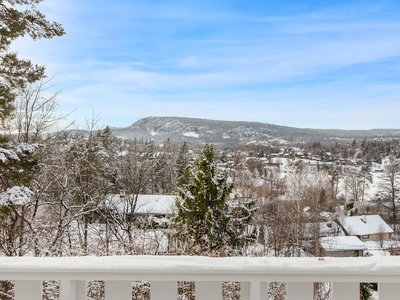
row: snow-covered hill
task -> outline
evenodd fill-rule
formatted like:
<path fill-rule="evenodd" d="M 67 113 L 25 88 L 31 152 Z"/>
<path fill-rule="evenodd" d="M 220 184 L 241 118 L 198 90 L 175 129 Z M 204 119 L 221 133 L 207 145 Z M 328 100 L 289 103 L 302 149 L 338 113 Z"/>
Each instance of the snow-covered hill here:
<path fill-rule="evenodd" d="M 185 140 L 197 144 L 202 144 L 207 142 L 219 145 L 235 145 L 243 141 L 270 142 L 274 141 L 301 142 L 325 139 L 361 138 L 368 137 L 400 137 L 400 130 L 394 129 L 355 130 L 315 129 L 306 129 L 275 125 L 266 123 L 231 121 L 224 121 L 200 119 L 176 117 L 148 117 L 139 120 L 130 126 L 125 128 L 112 128 L 115 135 L 128 138 L 163 140 L 169 138 L 179 141 Z"/>

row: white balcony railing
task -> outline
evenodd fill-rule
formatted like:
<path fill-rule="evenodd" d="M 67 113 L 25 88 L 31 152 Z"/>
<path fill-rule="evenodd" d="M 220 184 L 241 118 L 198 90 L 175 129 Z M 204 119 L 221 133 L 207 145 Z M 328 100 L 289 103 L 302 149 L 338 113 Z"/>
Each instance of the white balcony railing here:
<path fill-rule="evenodd" d="M 87 300 L 86 282 L 90 280 L 105 280 L 105 300 L 132 300 L 132 281 L 146 280 L 151 282 L 151 300 L 177 300 L 177 281 L 195 281 L 196 300 L 222 300 L 222 281 L 241 281 L 241 300 L 268 300 L 267 283 L 273 281 L 286 282 L 286 300 L 313 300 L 313 282 L 332 282 L 334 300 L 359 300 L 359 282 L 378 282 L 379 300 L 389 300 L 400 299 L 400 257 L 338 258 L 253 258 L 247 257 L 217 258 L 175 256 L 121 256 L 119 257 L 81 257 L 59 258 L 32 258 L 26 257 L 0 258 L 0 280 L 15 280 L 15 300 L 42 300 L 42 280 L 60 280 L 60 300 Z"/>

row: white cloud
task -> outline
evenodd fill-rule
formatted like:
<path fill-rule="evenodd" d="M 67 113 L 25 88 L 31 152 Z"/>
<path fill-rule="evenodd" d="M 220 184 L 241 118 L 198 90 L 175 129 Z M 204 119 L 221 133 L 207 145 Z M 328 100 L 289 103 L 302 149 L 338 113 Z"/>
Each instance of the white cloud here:
<path fill-rule="evenodd" d="M 349 6 L 338 6 L 305 14 L 289 15 L 275 15 L 247 14 L 237 11 L 208 10 L 195 4 L 180 5 L 166 2 L 162 5 L 149 5 L 144 2 L 130 5 L 101 2 L 95 7 L 73 0 L 63 0 L 55 4 L 45 0 L 43 8 L 52 19 L 65 21 L 66 37 L 32 42 L 22 38 L 12 46 L 24 57 L 32 58 L 35 63 L 46 64 L 51 74 L 58 69 L 58 80 L 64 88 L 60 98 L 65 111 L 78 107 L 77 118 L 81 120 L 93 109 L 100 111 L 109 125 L 122 126 L 119 122 L 134 122 L 128 119 L 152 115 L 174 115 L 236 120 L 251 120 L 306 127 L 325 127 L 356 126 L 391 127 L 398 126 L 393 107 L 400 89 L 392 83 L 400 76 L 398 68 L 388 73 L 381 63 L 392 60 L 398 62 L 400 55 L 399 24 L 397 20 L 369 17 L 368 9 Z M 363 70 L 364 66 L 371 66 L 372 74 Z M 381 103 L 378 110 L 373 101 Z"/>
<path fill-rule="evenodd" d="M 179 67 L 190 68 L 197 68 L 199 65 L 199 61 L 198 63 L 199 57 L 200 56 L 188 56 L 183 58 L 178 61 L 178 65 Z"/>

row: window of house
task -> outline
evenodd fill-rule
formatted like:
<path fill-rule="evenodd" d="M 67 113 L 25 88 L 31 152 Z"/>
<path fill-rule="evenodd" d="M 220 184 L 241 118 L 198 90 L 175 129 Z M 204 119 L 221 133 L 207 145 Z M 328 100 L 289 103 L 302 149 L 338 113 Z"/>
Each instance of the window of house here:
<path fill-rule="evenodd" d="M 369 235 L 362 235 L 361 238 L 364 239 L 368 239 L 369 237 Z"/>

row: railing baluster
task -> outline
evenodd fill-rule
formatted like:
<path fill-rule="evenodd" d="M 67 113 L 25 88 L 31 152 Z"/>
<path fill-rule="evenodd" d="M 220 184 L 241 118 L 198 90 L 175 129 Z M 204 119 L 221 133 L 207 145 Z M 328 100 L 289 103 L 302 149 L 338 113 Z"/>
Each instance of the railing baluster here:
<path fill-rule="evenodd" d="M 79 281 L 61 280 L 60 283 L 60 300 L 86 300 L 87 298 L 87 286 L 86 281 Z"/>
<path fill-rule="evenodd" d="M 29 280 L 31 281 L 25 280 L 16 280 L 15 283 L 15 300 L 42 300 L 42 281 L 36 280 Z"/>
<path fill-rule="evenodd" d="M 389 300 L 400 299 L 400 283 L 379 283 L 378 287 L 379 299 L 380 300 Z"/>
<path fill-rule="evenodd" d="M 333 300 L 352 300 L 359 299 L 360 289 L 360 283 L 354 282 L 349 283 L 337 282 L 333 282 Z"/>
<path fill-rule="evenodd" d="M 287 282 L 286 287 L 286 294 L 287 292 L 286 300 L 312 300 L 314 297 L 314 286 L 313 282 Z"/>
<path fill-rule="evenodd" d="M 67 280 L 61 280 L 60 283 L 60 299 L 63 300 L 74 300 L 74 298 L 72 298 L 72 292 L 71 281 Z"/>
<path fill-rule="evenodd" d="M 151 281 L 150 288 L 151 296 L 151 300 L 176 300 L 177 298 L 177 282 L 173 281 L 163 281 L 165 282 L 157 281 Z M 196 299 L 197 300 L 197 296 Z"/>
<path fill-rule="evenodd" d="M 196 281 L 195 286 L 196 300 L 222 300 L 222 282 L 218 281 L 212 282 L 208 282 Z"/>
<path fill-rule="evenodd" d="M 268 300 L 268 283 L 266 282 L 253 281 L 251 282 L 241 282 L 241 300 Z"/>
<path fill-rule="evenodd" d="M 105 281 L 105 300 L 132 300 L 132 282 L 130 281 Z"/>
<path fill-rule="evenodd" d="M 269 282 L 261 282 L 260 285 L 261 294 L 260 296 L 260 300 L 268 300 L 269 298 L 268 294 Z"/>
<path fill-rule="evenodd" d="M 242 282 L 240 283 L 241 285 L 241 300 L 250 300 L 250 282 Z"/>

